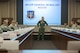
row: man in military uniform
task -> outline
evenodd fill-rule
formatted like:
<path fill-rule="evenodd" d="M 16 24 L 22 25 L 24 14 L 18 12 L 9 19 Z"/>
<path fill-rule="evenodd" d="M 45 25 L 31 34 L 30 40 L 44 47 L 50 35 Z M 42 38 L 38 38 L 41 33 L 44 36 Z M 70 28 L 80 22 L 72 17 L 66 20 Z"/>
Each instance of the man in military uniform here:
<path fill-rule="evenodd" d="M 6 20 L 8 19 L 4 20 L 2 25 L 1 26 L 2 31 L 3 29 L 3 32 L 11 31 L 12 29 L 8 27 L 8 20 Z"/>
<path fill-rule="evenodd" d="M 11 25 L 10 23 L 9 28 L 13 29 L 14 30 L 18 29 L 17 22 L 14 20 L 12 20 Z"/>
<path fill-rule="evenodd" d="M 37 24 L 37 25 L 39 28 L 38 39 L 39 41 L 40 37 L 43 41 L 44 40 L 44 36 L 45 30 L 45 26 L 48 26 L 47 22 L 44 20 L 44 17 L 42 17 L 42 21 L 41 19 Z"/>

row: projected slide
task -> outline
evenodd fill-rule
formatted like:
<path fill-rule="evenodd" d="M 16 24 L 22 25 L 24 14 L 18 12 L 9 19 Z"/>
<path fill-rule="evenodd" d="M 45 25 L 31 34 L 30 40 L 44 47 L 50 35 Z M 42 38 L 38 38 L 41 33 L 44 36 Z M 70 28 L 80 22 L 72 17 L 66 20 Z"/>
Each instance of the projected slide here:
<path fill-rule="evenodd" d="M 37 25 L 37 23 L 40 19 L 41 21 L 41 17 L 44 16 L 46 22 L 50 25 L 61 25 L 61 0 L 23 0 L 23 24 L 26 25 Z"/>

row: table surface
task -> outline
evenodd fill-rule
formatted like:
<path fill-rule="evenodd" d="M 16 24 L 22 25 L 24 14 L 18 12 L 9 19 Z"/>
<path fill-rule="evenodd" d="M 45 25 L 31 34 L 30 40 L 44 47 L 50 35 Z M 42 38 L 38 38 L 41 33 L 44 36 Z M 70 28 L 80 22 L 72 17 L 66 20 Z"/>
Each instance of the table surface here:
<path fill-rule="evenodd" d="M 51 27 L 52 31 L 56 33 L 58 33 L 65 36 L 69 37 L 73 39 L 80 40 L 80 38 L 76 37 L 79 36 L 80 36 L 79 34 L 72 32 L 61 30 L 62 28 L 61 29 L 58 27 L 54 28 L 56 27 Z M 58 28 L 59 28 L 59 29 L 58 30 Z M 65 33 L 66 32 L 68 33 Z M 71 34 L 70 35 L 70 33 L 71 33 Z M 73 35 L 73 36 L 72 37 L 72 35 Z M 75 35 L 75 36 L 74 37 L 74 35 Z"/>
<path fill-rule="evenodd" d="M 72 51 L 74 50 L 69 51 L 67 50 L 21 50 L 23 51 L 19 51 L 19 53 L 78 53 L 78 51 L 76 50 Z M 12 53 L 12 52 L 11 51 L 11 53 Z"/>

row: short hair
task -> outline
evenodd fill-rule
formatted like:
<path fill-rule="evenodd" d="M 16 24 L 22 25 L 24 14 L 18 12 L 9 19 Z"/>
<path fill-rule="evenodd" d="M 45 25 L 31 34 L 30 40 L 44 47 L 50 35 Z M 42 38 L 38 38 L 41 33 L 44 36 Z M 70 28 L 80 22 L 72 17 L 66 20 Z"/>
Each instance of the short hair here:
<path fill-rule="evenodd" d="M 7 22 L 8 24 L 8 20 L 6 19 L 2 22 L 5 23 Z"/>
<path fill-rule="evenodd" d="M 44 16 L 41 17 L 44 18 Z"/>

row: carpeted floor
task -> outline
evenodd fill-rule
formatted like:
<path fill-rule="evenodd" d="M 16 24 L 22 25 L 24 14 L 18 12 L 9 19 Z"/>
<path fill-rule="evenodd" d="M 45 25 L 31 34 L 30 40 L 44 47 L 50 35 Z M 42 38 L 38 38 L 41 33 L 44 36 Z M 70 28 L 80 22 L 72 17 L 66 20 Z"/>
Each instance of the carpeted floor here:
<path fill-rule="evenodd" d="M 57 49 L 54 44 L 53 44 L 51 40 L 34 40 L 34 41 L 32 49 L 52 49 L 57 50 Z"/>

